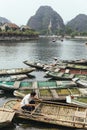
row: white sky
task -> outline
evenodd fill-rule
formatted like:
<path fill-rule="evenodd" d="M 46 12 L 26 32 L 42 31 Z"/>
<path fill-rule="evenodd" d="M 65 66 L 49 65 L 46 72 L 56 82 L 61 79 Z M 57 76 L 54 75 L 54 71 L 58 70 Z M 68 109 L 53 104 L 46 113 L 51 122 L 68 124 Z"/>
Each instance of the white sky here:
<path fill-rule="evenodd" d="M 18 25 L 25 25 L 30 17 L 34 15 L 41 5 L 42 6 L 47 5 L 52 7 L 54 11 L 55 10 L 63 19 L 64 23 L 65 23 L 75 17 L 77 16 L 75 15 L 82 14 L 86 14 L 87 16 L 87 0 L 0 0 L 0 17 L 4 17 L 6 18 L 12 22 Z"/>

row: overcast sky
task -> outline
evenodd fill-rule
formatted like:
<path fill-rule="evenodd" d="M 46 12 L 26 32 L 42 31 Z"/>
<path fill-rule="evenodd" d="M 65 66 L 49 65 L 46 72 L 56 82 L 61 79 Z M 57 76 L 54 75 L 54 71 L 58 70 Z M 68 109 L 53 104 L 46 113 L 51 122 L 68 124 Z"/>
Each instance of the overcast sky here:
<path fill-rule="evenodd" d="M 54 11 L 55 10 L 63 19 L 64 23 L 65 23 L 75 17 L 76 15 L 81 14 L 86 14 L 87 16 L 87 0 L 0 0 L 0 17 L 4 17 L 11 21 L 12 22 L 17 24 L 18 25 L 25 25 L 30 17 L 34 15 L 41 5 L 42 6 L 47 5 L 52 7 Z"/>

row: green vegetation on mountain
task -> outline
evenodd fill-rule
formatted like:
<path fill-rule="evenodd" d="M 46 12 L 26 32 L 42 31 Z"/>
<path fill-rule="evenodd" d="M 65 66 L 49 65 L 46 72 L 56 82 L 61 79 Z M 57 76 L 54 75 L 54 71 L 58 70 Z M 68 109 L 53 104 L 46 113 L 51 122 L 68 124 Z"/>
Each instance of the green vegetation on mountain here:
<path fill-rule="evenodd" d="M 60 15 L 49 6 L 41 6 L 37 11 L 35 15 L 30 18 L 27 23 L 27 25 L 31 27 L 33 29 L 34 29 L 42 34 L 49 34 L 47 35 L 52 34 L 58 34 L 58 33 L 63 31 L 65 27 L 63 20 Z"/>
<path fill-rule="evenodd" d="M 41 6 L 36 12 L 34 16 L 33 16 L 28 20 L 27 25 L 28 26 L 32 29 L 25 32 L 23 31 L 18 30 L 20 31 L 18 31 L 8 30 L 8 34 L 7 35 L 11 34 L 10 33 L 17 35 L 33 35 L 31 34 L 36 35 L 40 34 L 47 35 L 54 35 L 52 34 L 61 35 L 68 35 L 73 37 L 77 35 L 78 36 L 86 36 L 87 34 L 87 15 L 83 14 L 80 14 L 76 16 L 76 17 L 71 20 L 65 25 L 61 16 L 49 6 Z M 1 17 L 0 18 L 0 23 L 1 27 L 4 23 L 11 23 L 8 19 Z"/>
<path fill-rule="evenodd" d="M 65 33 L 73 35 L 87 35 L 87 15 L 81 14 L 78 15 L 66 24 L 66 28 Z"/>

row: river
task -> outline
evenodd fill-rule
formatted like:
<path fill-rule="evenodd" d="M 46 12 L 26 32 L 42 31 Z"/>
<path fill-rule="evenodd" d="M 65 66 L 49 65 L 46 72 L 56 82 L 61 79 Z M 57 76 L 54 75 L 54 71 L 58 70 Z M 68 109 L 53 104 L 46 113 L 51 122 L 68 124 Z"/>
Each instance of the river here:
<path fill-rule="evenodd" d="M 41 38 L 39 40 L 33 41 L 29 41 L 23 42 L 25 41 L 19 42 L 0 42 L 0 69 L 6 68 L 5 69 L 11 68 L 28 67 L 22 62 L 25 60 L 35 61 L 39 61 L 43 63 L 52 63 L 54 57 L 56 57 L 61 60 L 68 60 L 83 59 L 87 59 L 87 45 L 85 45 L 86 40 L 68 40 L 64 39 L 63 41 L 57 40 L 56 42 L 52 42 L 51 39 Z M 48 125 L 40 124 L 29 122 L 23 121 L 23 120 L 21 121 L 16 121 L 13 126 L 9 127 L 8 130 L 67 130 L 67 128 L 61 127 L 57 127 Z M 6 94 L 1 91 L 0 92 L 0 106 L 2 106 L 4 102 L 5 102 L 10 99 L 15 98 L 13 95 Z M 44 72 L 40 71 L 35 71 L 37 72 L 32 72 L 31 74 L 35 75 L 36 78 L 32 79 L 35 80 L 47 80 L 47 79 L 42 77 L 44 77 Z M 5 128 L 2 130 L 6 130 L 8 128 Z"/>

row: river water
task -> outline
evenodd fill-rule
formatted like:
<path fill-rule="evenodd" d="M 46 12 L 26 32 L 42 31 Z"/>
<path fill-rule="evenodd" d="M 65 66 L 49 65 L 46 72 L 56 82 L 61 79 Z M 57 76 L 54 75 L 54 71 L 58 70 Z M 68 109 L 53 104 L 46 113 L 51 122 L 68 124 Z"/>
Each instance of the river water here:
<path fill-rule="evenodd" d="M 41 38 L 40 39 L 35 41 L 19 42 L 0 42 L 0 69 L 16 68 L 23 67 L 27 67 L 23 62 L 24 60 L 35 61 L 39 61 L 43 63 L 52 63 L 54 57 L 56 57 L 61 60 L 68 60 L 83 59 L 87 59 L 87 45 L 85 45 L 86 40 L 68 40 L 64 39 L 63 41 L 57 40 L 56 42 L 52 42 L 51 39 Z M 28 122 L 21 120 L 23 121 L 15 121 L 14 126 L 13 124 L 10 128 L 9 126 L 8 130 L 67 130 L 67 128 L 61 127 L 56 127 L 52 125 L 37 124 L 37 123 Z M 10 99 L 15 98 L 13 95 L 7 94 L 3 92 L 0 89 L 0 106 L 2 106 L 4 102 L 5 102 Z M 44 72 L 38 71 L 30 73 L 34 75 L 35 75 L 36 78 L 29 80 L 46 80 L 48 79 L 44 78 Z M 4 128 L 4 130 L 6 130 L 7 128 Z M 70 128 L 69 130 L 71 130 Z"/>

